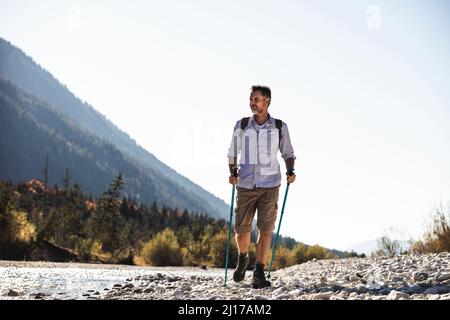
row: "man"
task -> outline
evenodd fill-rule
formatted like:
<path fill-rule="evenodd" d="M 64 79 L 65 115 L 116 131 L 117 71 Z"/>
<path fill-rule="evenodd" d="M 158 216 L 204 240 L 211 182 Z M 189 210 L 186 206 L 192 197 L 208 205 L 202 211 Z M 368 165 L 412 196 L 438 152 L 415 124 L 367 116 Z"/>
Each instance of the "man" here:
<path fill-rule="evenodd" d="M 277 156 L 279 149 L 286 165 L 287 183 L 295 182 L 294 165 L 295 157 L 286 123 L 271 117 L 268 110 L 271 100 L 271 91 L 269 87 L 263 86 L 251 86 L 250 107 L 254 116 L 237 121 L 228 155 L 230 172 L 229 183 L 237 186 L 237 203 L 235 211 L 235 221 L 234 228 L 236 235 L 236 240 L 239 252 L 238 263 L 233 275 L 233 280 L 239 282 L 244 279 L 249 260 L 248 252 L 253 219 L 256 211 L 258 211 L 257 218 L 258 235 L 255 267 L 253 275 L 253 288 L 262 288 L 272 285 L 265 277 L 264 268 L 269 255 L 272 233 L 274 229 L 277 215 L 279 187 L 281 183 L 281 174 Z M 237 172 L 237 159 L 240 152 L 239 172 Z"/>

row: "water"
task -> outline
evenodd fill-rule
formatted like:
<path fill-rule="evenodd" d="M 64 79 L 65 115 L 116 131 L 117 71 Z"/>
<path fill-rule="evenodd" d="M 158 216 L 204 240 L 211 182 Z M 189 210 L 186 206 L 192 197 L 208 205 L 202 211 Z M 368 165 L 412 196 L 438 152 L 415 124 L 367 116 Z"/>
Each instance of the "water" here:
<path fill-rule="evenodd" d="M 146 275 L 153 274 L 157 272 L 168 272 L 175 274 L 198 273 L 200 269 L 196 268 L 174 267 L 144 267 L 117 265 L 108 265 L 68 263 L 26 262 L 4 261 L 0 261 L 0 299 L 33 299 L 36 294 L 41 293 L 45 294 L 45 299 L 88 299 L 99 298 L 107 292 L 105 288 L 111 289 L 117 283 L 122 284 L 128 279 L 133 279 L 140 275 Z M 10 289 L 20 293 L 19 297 L 12 297 L 6 296 Z M 202 273 L 216 274 L 218 270 L 201 270 Z M 135 280 L 127 282 L 136 285 Z M 93 295 L 97 290 L 101 295 Z M 89 294 L 89 296 L 82 296 L 85 294 Z"/>

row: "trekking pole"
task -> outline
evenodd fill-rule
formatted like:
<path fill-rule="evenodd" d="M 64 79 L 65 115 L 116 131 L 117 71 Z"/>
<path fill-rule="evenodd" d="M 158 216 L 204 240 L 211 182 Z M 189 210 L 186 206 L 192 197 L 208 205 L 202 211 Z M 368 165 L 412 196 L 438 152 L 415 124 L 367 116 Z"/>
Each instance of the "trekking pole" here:
<path fill-rule="evenodd" d="M 281 212 L 280 220 L 278 226 L 276 237 L 273 249 L 272 250 L 272 254 L 271 261 L 269 267 L 268 277 L 270 280 L 270 274 L 272 269 L 272 265 L 274 260 L 276 247 L 277 245 L 279 233 L 283 216 L 285 205 L 289 189 L 290 184 L 288 182 L 287 185 L 284 198 L 284 199 Z"/>
<path fill-rule="evenodd" d="M 228 266 L 229 258 L 230 247 L 231 233 L 232 220 L 233 210 L 234 201 L 235 189 L 235 185 L 233 185 L 232 188 L 232 194 L 230 212 L 229 220 L 228 233 L 228 237 L 226 251 L 225 273 L 224 285 L 222 286 L 226 287 Z M 237 175 L 237 170 L 236 166 L 233 170 L 233 176 L 236 177 Z"/>

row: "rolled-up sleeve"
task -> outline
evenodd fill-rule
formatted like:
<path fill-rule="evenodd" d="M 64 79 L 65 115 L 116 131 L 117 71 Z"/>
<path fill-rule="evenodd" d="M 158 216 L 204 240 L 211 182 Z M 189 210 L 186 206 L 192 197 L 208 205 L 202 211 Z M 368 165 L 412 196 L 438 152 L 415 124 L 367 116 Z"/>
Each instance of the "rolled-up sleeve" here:
<path fill-rule="evenodd" d="M 241 136 L 240 120 L 236 122 L 236 123 L 233 130 L 233 133 L 227 157 L 228 157 L 228 161 L 229 165 L 234 163 L 234 158 L 236 158 L 237 159 L 241 149 Z"/>
<path fill-rule="evenodd" d="M 283 122 L 281 129 L 281 133 L 280 150 L 282 157 L 285 160 L 292 158 L 295 160 L 297 158 L 295 157 L 293 147 L 291 143 L 288 127 L 287 124 Z"/>

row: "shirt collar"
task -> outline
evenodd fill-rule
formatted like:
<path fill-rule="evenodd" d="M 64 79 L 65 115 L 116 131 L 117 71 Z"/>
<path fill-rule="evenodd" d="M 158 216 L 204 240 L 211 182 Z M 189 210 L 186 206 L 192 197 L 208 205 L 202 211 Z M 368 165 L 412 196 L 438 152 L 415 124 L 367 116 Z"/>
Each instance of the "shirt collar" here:
<path fill-rule="evenodd" d="M 269 112 L 268 117 L 269 115 L 268 119 L 266 127 L 267 126 L 268 127 L 272 127 L 270 126 L 275 125 L 275 120 L 270 114 Z M 258 124 L 254 121 L 254 116 L 253 114 L 250 118 L 250 122 L 252 122 L 252 124 L 254 127 Z"/>

